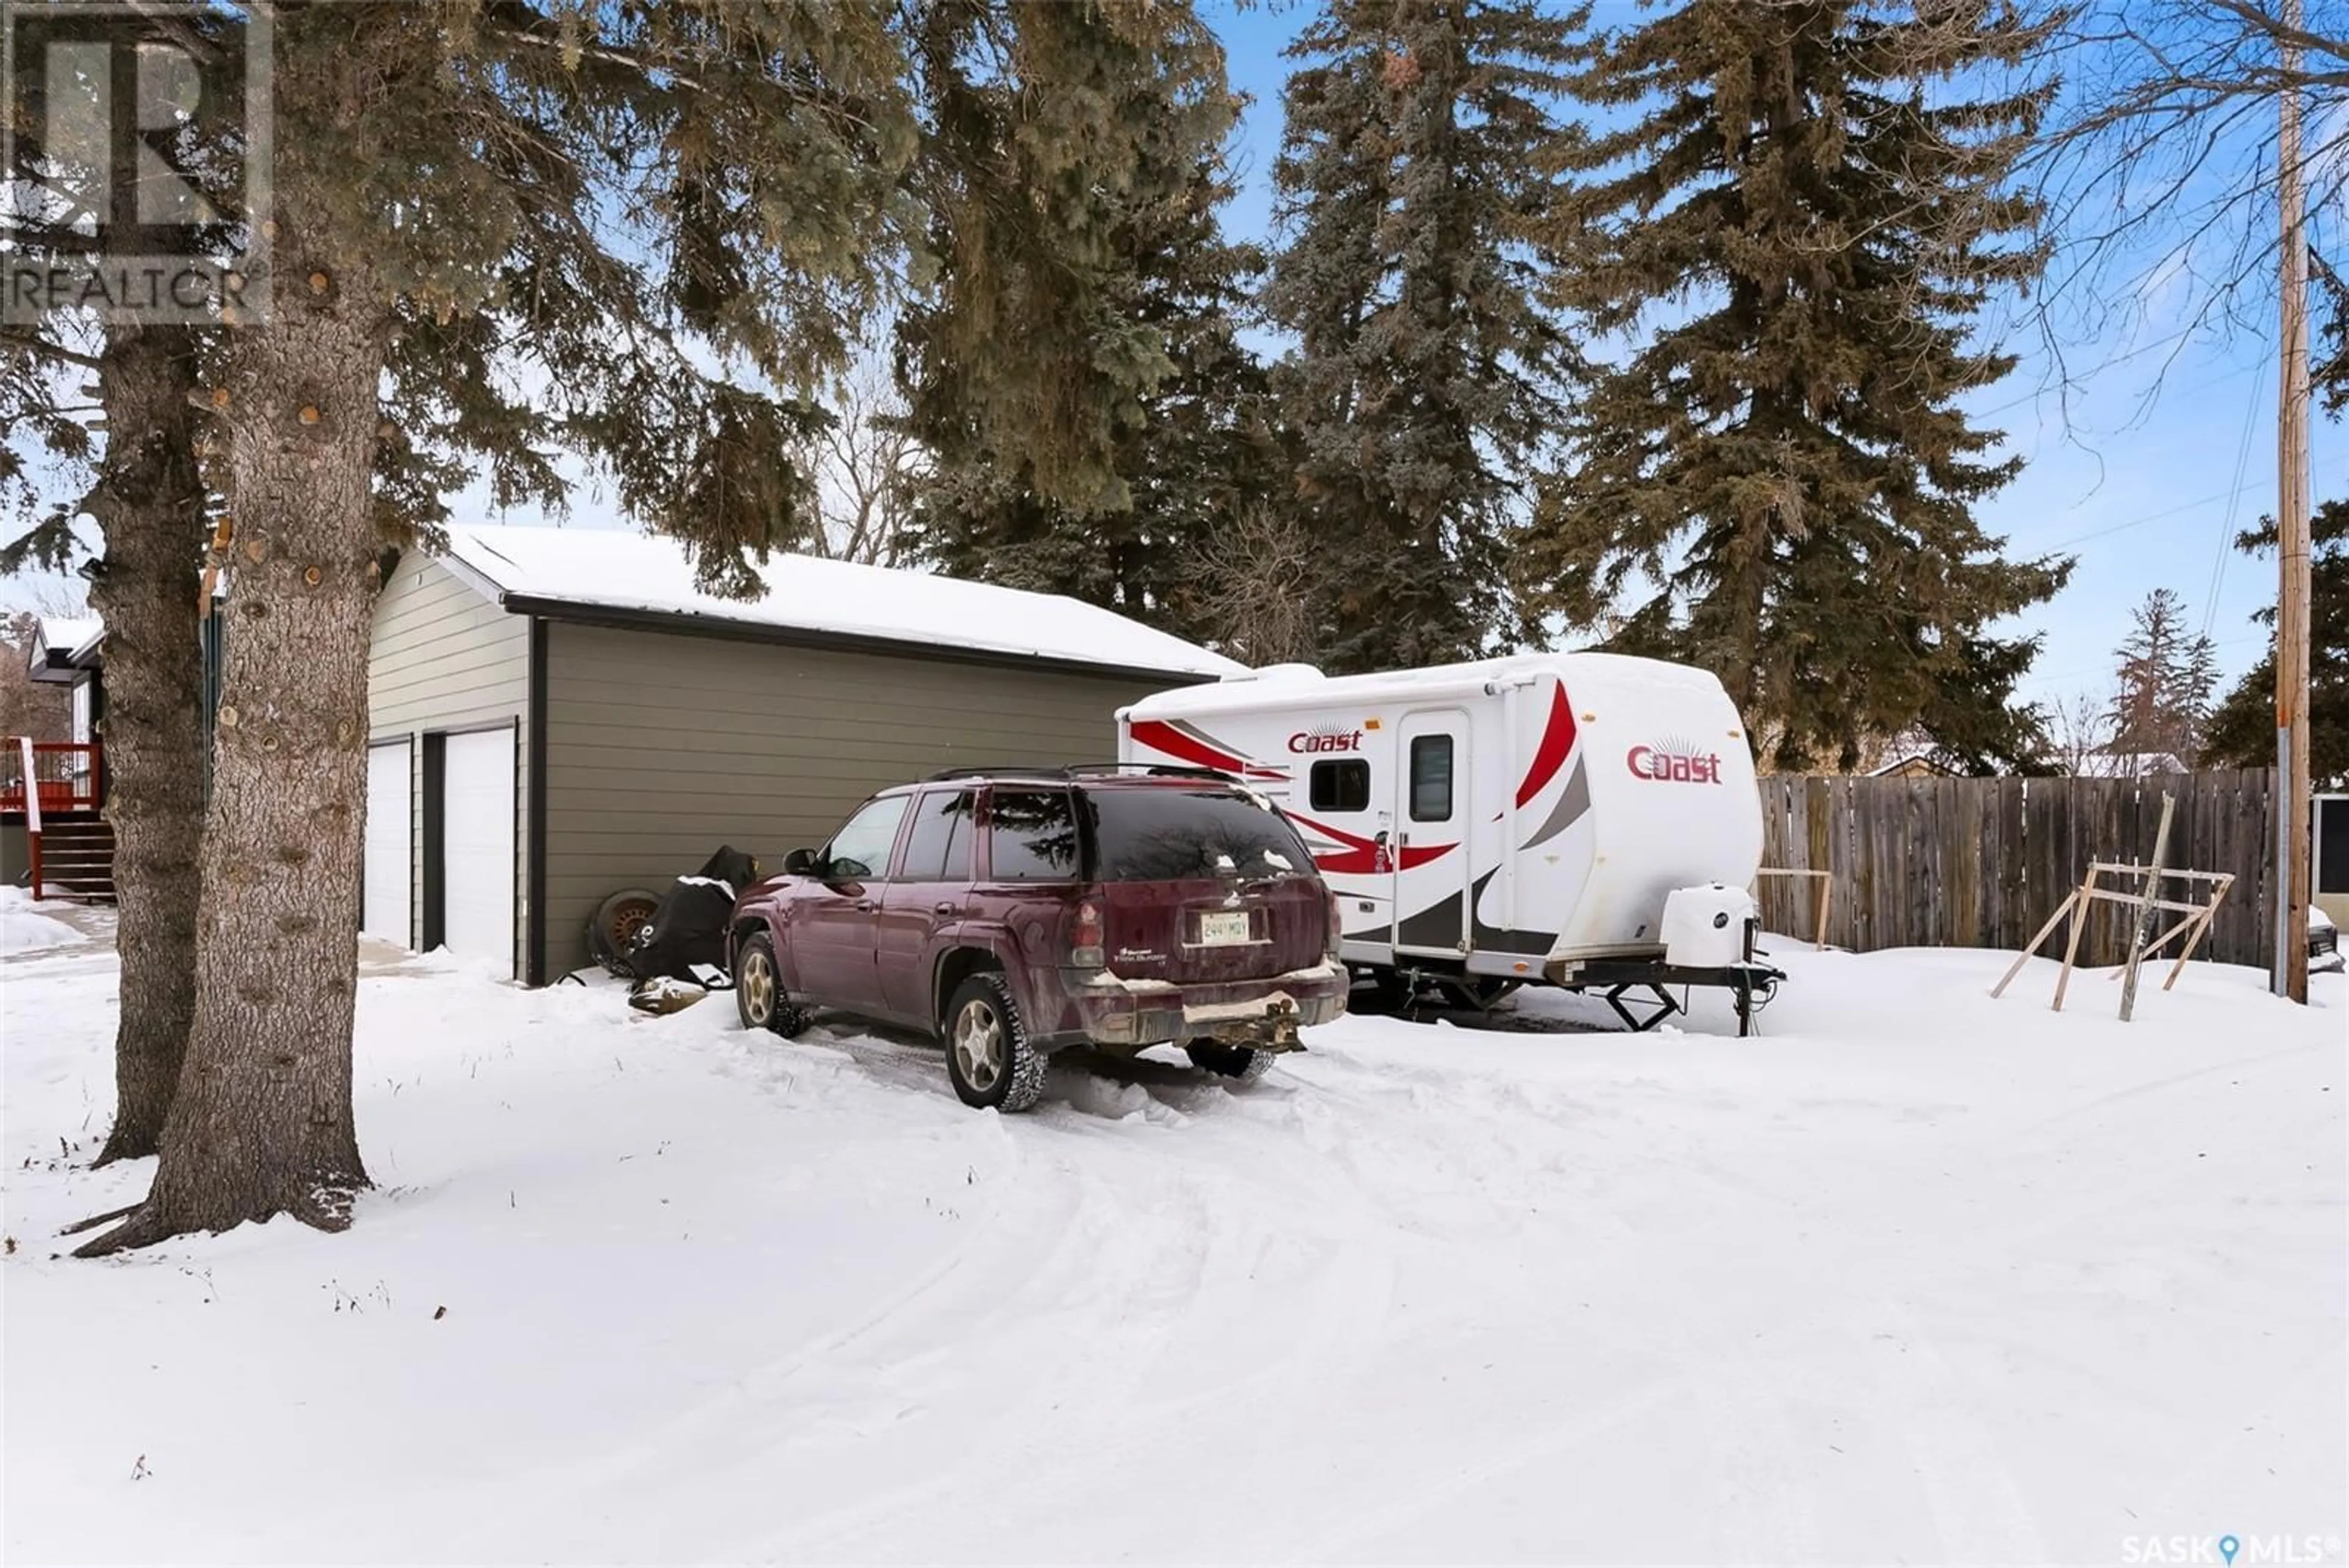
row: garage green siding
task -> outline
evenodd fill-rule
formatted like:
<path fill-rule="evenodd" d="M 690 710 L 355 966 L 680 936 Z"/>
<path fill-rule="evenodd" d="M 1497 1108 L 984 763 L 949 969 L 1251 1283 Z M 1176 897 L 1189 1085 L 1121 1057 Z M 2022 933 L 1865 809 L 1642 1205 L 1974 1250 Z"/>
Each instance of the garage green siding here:
<path fill-rule="evenodd" d="M 371 742 L 411 739 L 410 946 L 420 941 L 424 789 L 421 735 L 525 720 L 528 702 L 528 618 L 504 612 L 492 597 L 419 551 L 409 551 L 391 573 L 378 601 L 370 655 L 368 699 Z M 528 778 L 516 779 L 521 799 L 527 799 Z"/>
<path fill-rule="evenodd" d="M 728 843 L 776 867 L 790 848 L 820 844 L 871 791 L 950 766 L 1114 760 L 1116 709 L 1181 679 L 1096 678 L 1052 670 L 993 666 L 554 622 L 546 624 L 545 923 L 549 979 L 588 962 L 584 927 L 605 895 L 631 885 L 659 891 Z"/>

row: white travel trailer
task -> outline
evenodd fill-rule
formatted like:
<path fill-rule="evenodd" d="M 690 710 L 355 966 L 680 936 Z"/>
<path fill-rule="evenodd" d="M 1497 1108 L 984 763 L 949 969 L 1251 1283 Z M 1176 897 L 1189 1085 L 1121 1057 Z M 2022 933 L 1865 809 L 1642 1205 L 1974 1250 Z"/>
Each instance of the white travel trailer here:
<path fill-rule="evenodd" d="M 1748 920 L 1763 834 L 1751 748 L 1741 719 L 1713 675 L 1685 666 L 1622 656 L 1582 653 L 1525 655 L 1414 670 L 1328 679 L 1306 666 L 1283 666 L 1152 696 L 1119 712 L 1121 763 L 1207 767 L 1242 777 L 1278 803 L 1299 826 L 1343 910 L 1343 957 L 1373 975 L 1450 978 L 1454 988 L 1486 996 L 1516 981 L 1614 989 L 1667 981 L 1733 985 L 1747 1000 Z"/>

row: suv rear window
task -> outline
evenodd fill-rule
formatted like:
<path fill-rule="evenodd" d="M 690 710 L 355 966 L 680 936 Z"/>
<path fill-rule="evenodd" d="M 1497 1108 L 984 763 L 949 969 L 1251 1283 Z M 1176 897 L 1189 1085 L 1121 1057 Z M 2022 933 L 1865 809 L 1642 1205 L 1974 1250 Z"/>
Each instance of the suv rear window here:
<path fill-rule="evenodd" d="M 1079 876 L 1079 838 L 1069 794 L 1065 792 L 997 788 L 991 794 L 988 806 L 991 874 L 995 880 L 1067 880 Z"/>
<path fill-rule="evenodd" d="M 1229 877 L 1307 876 L 1314 871 L 1309 854 L 1286 819 L 1249 796 L 1226 789 L 1151 786 L 1089 791 L 1086 794 L 1098 865 L 1097 878 L 1103 881 L 1171 881 Z"/>

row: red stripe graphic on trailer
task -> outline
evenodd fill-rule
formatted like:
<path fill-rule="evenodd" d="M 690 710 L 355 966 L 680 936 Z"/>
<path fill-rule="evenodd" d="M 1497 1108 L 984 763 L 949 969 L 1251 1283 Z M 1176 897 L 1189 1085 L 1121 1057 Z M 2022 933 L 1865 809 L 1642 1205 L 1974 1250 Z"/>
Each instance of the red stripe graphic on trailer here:
<path fill-rule="evenodd" d="M 1555 777 L 1571 752 L 1578 732 L 1562 680 L 1555 684 L 1553 701 L 1547 725 L 1527 774 L 1517 792 L 1516 804 L 1521 809 Z"/>
<path fill-rule="evenodd" d="M 1378 871 L 1376 841 L 1340 830 L 1293 812 L 1286 813 L 1292 822 L 1340 843 L 1340 850 L 1316 852 L 1314 858 L 1317 868 L 1325 873 L 1364 875 Z M 1457 843 L 1431 846 L 1402 846 L 1400 869 L 1409 870 L 1449 853 L 1459 846 Z"/>
<path fill-rule="evenodd" d="M 1283 783 L 1290 782 L 1290 771 L 1286 765 L 1264 763 L 1247 760 L 1238 749 L 1228 745 L 1194 723 L 1177 720 L 1168 722 L 1170 728 L 1212 749 L 1243 760 L 1245 777 L 1257 780 Z"/>
<path fill-rule="evenodd" d="M 1283 776 L 1257 767 L 1220 744 L 1162 721 L 1147 720 L 1133 722 L 1129 729 L 1133 741 L 1192 764 L 1258 779 L 1277 779 Z"/>

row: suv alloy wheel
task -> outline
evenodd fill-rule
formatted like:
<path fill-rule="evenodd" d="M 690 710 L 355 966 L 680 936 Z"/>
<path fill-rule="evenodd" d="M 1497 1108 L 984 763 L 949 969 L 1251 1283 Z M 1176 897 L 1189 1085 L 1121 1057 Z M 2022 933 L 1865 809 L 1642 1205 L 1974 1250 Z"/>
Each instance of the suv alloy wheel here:
<path fill-rule="evenodd" d="M 1030 1108 L 1040 1096 L 1045 1077 L 1045 1059 L 1031 1047 L 1001 974 L 978 973 L 963 981 L 947 1005 L 944 1030 L 950 1077 L 958 1096 L 968 1106 L 1015 1112 Z"/>

